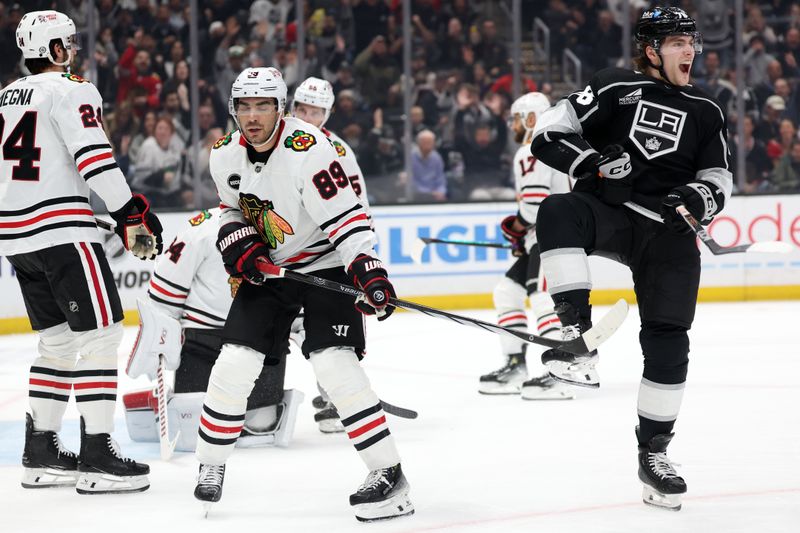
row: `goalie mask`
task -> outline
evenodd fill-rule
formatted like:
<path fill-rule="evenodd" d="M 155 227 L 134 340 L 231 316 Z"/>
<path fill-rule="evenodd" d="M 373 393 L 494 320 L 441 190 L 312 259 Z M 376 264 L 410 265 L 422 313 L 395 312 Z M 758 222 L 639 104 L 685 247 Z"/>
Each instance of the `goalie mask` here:
<path fill-rule="evenodd" d="M 273 128 L 266 141 L 253 146 L 258 147 L 269 143 L 278 131 L 280 122 L 284 114 L 287 97 L 287 86 L 279 70 L 273 67 L 260 67 L 256 68 L 248 68 L 241 72 L 232 85 L 228 106 L 229 112 L 244 137 L 244 132 L 238 116 L 237 108 L 238 98 L 270 98 L 275 99 L 276 109 L 276 118 Z M 245 135 L 245 140 L 250 141 Z"/>
<path fill-rule="evenodd" d="M 73 21 L 66 15 L 56 11 L 49 10 L 45 11 L 36 11 L 25 14 L 20 21 L 16 31 L 16 42 L 25 59 L 40 59 L 47 58 L 52 63 L 59 66 L 68 66 L 76 52 L 80 49 L 76 27 Z M 68 53 L 68 59 L 61 63 L 56 62 L 51 52 L 50 46 L 51 40 L 59 40 Z"/>
<path fill-rule="evenodd" d="M 296 112 L 296 107 L 298 103 L 320 108 L 325 110 L 324 117 L 318 127 L 322 128 L 328 119 L 335 100 L 335 97 L 332 85 L 326 80 L 314 77 L 309 77 L 300 84 L 295 91 L 291 108 L 293 116 Z"/>

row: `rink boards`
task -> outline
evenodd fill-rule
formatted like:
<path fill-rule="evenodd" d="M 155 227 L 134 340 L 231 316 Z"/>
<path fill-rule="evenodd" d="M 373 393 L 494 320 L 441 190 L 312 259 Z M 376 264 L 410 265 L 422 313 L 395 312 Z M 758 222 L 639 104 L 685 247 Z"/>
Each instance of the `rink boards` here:
<path fill-rule="evenodd" d="M 435 244 L 427 246 L 419 264 L 413 261 L 412 251 L 418 236 L 453 240 L 502 241 L 499 223 L 503 217 L 516 211 L 515 203 L 498 203 L 376 207 L 373 211 L 379 242 L 379 254 L 385 262 L 400 297 L 443 308 L 474 308 L 491 307 L 491 290 L 514 260 L 508 250 Z M 794 245 L 794 251 L 789 255 L 737 254 L 714 256 L 701 245 L 703 262 L 700 301 L 716 301 L 783 299 L 800 299 L 800 195 L 735 197 L 709 228 L 711 235 L 723 246 L 766 240 L 780 240 Z M 590 257 L 593 280 L 593 302 L 599 304 L 611 303 L 621 296 L 633 300 L 631 275 L 626 267 L 605 259 Z M 31 331 L 12 267 L 4 258 L 0 258 L 0 328 L 0 333 Z M 127 254 L 111 263 L 125 310 L 135 309 L 135 298 L 146 293 L 153 263 L 143 262 Z M 165 247 L 194 213 L 169 213 L 161 215 L 165 231 Z M 136 323 L 136 312 L 126 312 L 126 323 Z"/>

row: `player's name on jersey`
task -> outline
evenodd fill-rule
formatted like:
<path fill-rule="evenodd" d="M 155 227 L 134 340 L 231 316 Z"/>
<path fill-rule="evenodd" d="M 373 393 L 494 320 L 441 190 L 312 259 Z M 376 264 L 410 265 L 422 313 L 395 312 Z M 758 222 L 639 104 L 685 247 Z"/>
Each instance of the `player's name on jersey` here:
<path fill-rule="evenodd" d="M 33 91 L 33 88 L 25 89 L 15 89 L 7 90 L 0 96 L 0 107 L 8 105 L 30 105 Z"/>

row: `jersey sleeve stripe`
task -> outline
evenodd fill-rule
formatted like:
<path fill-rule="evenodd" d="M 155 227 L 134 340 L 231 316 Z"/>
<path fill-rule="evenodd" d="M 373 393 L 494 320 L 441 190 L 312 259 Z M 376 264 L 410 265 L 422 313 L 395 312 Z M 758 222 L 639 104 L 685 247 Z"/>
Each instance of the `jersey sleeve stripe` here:
<path fill-rule="evenodd" d="M 334 224 L 346 216 L 355 211 L 362 208 L 361 204 L 356 204 L 351 208 L 321 224 L 320 227 L 323 231 L 328 227 Z"/>
<path fill-rule="evenodd" d="M 181 309 L 183 309 L 184 305 L 182 304 L 171 302 L 156 296 L 150 291 L 148 291 L 148 296 L 153 300 L 159 303 L 160 303 Z"/>
<path fill-rule="evenodd" d="M 156 273 L 152 273 L 154 277 L 163 283 L 173 288 L 188 293 L 190 288 L 186 288 L 168 280 L 162 276 Z"/>
<path fill-rule="evenodd" d="M 106 171 L 119 168 L 116 162 L 94 169 L 86 173 L 83 177 L 87 181 L 91 178 Z"/>
<path fill-rule="evenodd" d="M 150 282 L 150 286 L 158 292 L 167 296 L 175 298 L 185 298 L 188 296 L 185 294 L 177 294 L 170 292 L 156 284 L 152 279 Z"/>
<path fill-rule="evenodd" d="M 542 198 L 542 199 L 547 197 L 550 195 L 547 193 L 524 193 L 520 196 L 525 199 L 530 198 Z"/>
<path fill-rule="evenodd" d="M 96 228 L 97 226 L 96 222 L 92 221 L 78 221 L 70 220 L 41 226 L 37 228 L 25 232 L 5 234 L 0 234 L 0 240 L 16 239 L 20 239 L 32 236 L 50 230 L 69 227 L 79 227 Z"/>
<path fill-rule="evenodd" d="M 79 203 L 88 204 L 89 200 L 87 197 L 77 196 L 72 196 L 68 197 L 63 197 L 51 198 L 28 207 L 22 209 L 9 211 L 0 211 L 0 217 L 9 216 L 18 216 L 30 213 L 44 207 L 66 203 Z"/>
<path fill-rule="evenodd" d="M 111 151 L 92 156 L 85 159 L 80 162 L 77 167 L 79 172 L 83 170 L 87 166 L 98 161 L 106 159 L 113 158 L 113 155 Z"/>
<path fill-rule="evenodd" d="M 342 242 L 351 236 L 357 233 L 364 232 L 369 232 L 373 230 L 368 226 L 359 226 L 361 227 L 356 227 L 349 230 L 345 233 L 337 238 L 333 242 L 334 246 L 338 247 Z"/>
<path fill-rule="evenodd" d="M 367 220 L 367 217 L 365 213 L 360 214 L 355 216 L 349 219 L 341 225 L 328 233 L 330 237 L 334 237 L 339 231 L 343 229 L 347 226 L 360 220 Z"/>
<path fill-rule="evenodd" d="M 76 162 L 80 157 L 89 152 L 101 149 L 106 149 L 111 150 L 111 144 L 95 144 L 93 145 L 88 145 L 80 149 L 74 154 L 74 158 Z"/>
<path fill-rule="evenodd" d="M 94 216 L 94 212 L 90 209 L 61 209 L 42 213 L 29 219 L 25 220 L 10 222 L 0 222 L 0 229 L 11 228 L 17 228 L 31 225 L 46 219 L 61 216 Z"/>
<path fill-rule="evenodd" d="M 222 317 L 217 316 L 211 313 L 186 305 L 184 307 L 187 311 L 191 311 L 195 313 L 217 321 L 223 322 L 224 323 L 226 319 Z"/>
<path fill-rule="evenodd" d="M 197 318 L 192 316 L 187 313 L 183 318 L 192 322 L 211 328 L 217 329 L 221 327 L 219 324 L 212 324 L 201 320 Z"/>
<path fill-rule="evenodd" d="M 306 258 L 320 255 L 329 253 L 333 248 L 329 248 L 324 250 L 312 252 L 303 252 L 285 260 L 286 263 L 294 263 Z"/>

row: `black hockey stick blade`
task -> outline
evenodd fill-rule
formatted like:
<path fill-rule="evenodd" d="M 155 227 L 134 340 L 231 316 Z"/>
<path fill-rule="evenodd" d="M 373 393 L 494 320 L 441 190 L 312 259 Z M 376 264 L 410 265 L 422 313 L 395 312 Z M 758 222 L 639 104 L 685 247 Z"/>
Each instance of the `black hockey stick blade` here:
<path fill-rule="evenodd" d="M 389 414 L 393 415 L 400 418 L 411 419 L 415 419 L 418 417 L 418 413 L 414 410 L 396 406 L 381 400 L 381 405 L 384 411 Z"/>
<path fill-rule="evenodd" d="M 614 333 L 624 321 L 628 310 L 628 304 L 622 299 L 616 302 L 609 312 L 590 329 L 577 338 L 569 341 L 565 341 L 529 334 L 477 319 L 452 313 L 420 304 L 391 297 L 388 304 L 404 309 L 416 311 L 430 316 L 448 319 L 460 324 L 470 326 L 501 335 L 512 336 L 525 342 L 562 350 L 577 355 L 584 355 L 594 350 Z M 357 297 L 364 296 L 363 292 L 353 287 L 312 275 L 288 270 L 266 262 L 257 262 L 258 269 L 268 277 L 282 277 Z"/>
<path fill-rule="evenodd" d="M 676 210 L 682 217 L 700 239 L 709 249 L 715 255 L 721 255 L 735 253 L 790 253 L 793 248 L 790 244 L 778 241 L 765 241 L 748 244 L 726 247 L 719 245 L 710 235 L 707 231 L 683 205 L 677 205 Z"/>
<path fill-rule="evenodd" d="M 411 256 L 414 262 L 421 263 L 422 254 L 427 244 L 447 244 L 461 246 L 486 247 L 487 248 L 511 249 L 511 245 L 507 243 L 503 243 L 480 241 L 449 240 L 426 237 L 418 237 L 415 241 L 412 247 Z"/>

